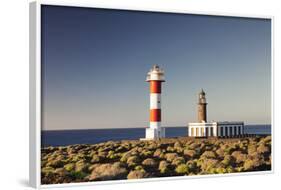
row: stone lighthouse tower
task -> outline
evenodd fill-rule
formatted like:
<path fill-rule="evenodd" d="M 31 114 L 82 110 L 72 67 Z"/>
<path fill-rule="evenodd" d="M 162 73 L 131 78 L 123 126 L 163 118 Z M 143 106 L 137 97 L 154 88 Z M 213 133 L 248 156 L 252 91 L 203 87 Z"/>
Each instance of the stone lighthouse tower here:
<path fill-rule="evenodd" d="M 205 93 L 203 90 L 203 88 L 199 94 L 198 107 L 198 121 L 199 123 L 203 122 L 207 122 L 207 104 L 206 100 Z"/>
<path fill-rule="evenodd" d="M 150 70 L 147 75 L 146 82 L 150 82 L 150 121 L 149 128 L 146 128 L 146 139 L 155 139 L 163 137 L 165 137 L 165 129 L 161 127 L 161 86 L 162 82 L 165 82 L 164 77 L 164 71 L 158 65 L 154 65 Z"/>

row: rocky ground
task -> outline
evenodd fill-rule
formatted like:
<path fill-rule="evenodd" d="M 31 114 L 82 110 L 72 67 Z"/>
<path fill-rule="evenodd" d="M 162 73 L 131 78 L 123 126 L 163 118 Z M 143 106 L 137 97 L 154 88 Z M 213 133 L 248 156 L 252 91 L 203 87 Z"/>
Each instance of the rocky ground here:
<path fill-rule="evenodd" d="M 90 145 L 75 145 L 60 147 L 47 147 L 41 149 L 41 174 L 42 184 L 50 184 L 78 182 L 144 178 L 191 175 L 216 174 L 239 172 L 260 171 L 271 170 L 271 136 L 265 137 L 251 137 L 236 139 L 205 139 L 183 138 L 163 139 L 156 141 L 112 141 Z"/>

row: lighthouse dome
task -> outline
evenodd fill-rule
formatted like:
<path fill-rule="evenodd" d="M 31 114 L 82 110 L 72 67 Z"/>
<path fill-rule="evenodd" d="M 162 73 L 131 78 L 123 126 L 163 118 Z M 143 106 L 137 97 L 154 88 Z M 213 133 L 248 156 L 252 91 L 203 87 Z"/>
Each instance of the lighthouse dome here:
<path fill-rule="evenodd" d="M 202 91 L 198 94 L 205 95 L 205 93 L 203 89 L 200 90 Z"/>

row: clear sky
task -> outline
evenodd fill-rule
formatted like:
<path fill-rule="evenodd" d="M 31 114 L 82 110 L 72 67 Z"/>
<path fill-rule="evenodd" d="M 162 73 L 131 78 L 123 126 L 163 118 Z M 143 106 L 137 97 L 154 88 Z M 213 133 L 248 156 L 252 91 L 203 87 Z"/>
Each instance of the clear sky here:
<path fill-rule="evenodd" d="M 144 127 L 149 125 L 149 84 L 145 82 L 145 76 L 153 64 L 157 64 L 165 70 L 166 81 L 163 85 L 162 96 L 162 126 L 184 126 L 197 120 L 197 96 L 201 88 L 205 89 L 208 105 L 208 120 L 225 121 L 243 121 L 247 124 L 271 124 L 271 21 L 267 19 L 224 17 L 196 15 L 113 10 L 51 6 L 42 6 L 42 106 L 43 130 L 71 129 L 102 128 Z"/>

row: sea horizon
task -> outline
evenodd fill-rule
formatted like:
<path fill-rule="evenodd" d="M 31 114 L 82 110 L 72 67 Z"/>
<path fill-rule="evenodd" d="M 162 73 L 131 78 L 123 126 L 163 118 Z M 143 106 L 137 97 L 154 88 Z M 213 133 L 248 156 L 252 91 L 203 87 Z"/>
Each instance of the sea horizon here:
<path fill-rule="evenodd" d="M 145 128 L 103 128 L 101 129 L 85 129 L 63 130 L 57 130 L 41 131 L 41 147 L 54 146 L 65 146 L 77 144 L 95 144 L 109 141 L 132 140 L 137 140 L 145 137 Z M 183 137 L 187 136 L 188 132 L 188 126 L 173 126 L 171 127 L 166 127 L 166 138 L 170 138 Z M 260 134 L 271 135 L 271 125 L 269 124 L 267 125 L 245 125 L 245 133 L 250 134 Z"/>
<path fill-rule="evenodd" d="M 111 129 L 144 129 L 150 127 L 148 126 L 146 127 L 121 127 L 123 128 L 119 127 L 115 127 L 109 128 L 110 127 L 102 128 L 90 128 L 68 129 L 50 129 L 52 130 L 41 129 L 41 132 L 54 131 L 67 131 L 84 130 L 97 130 L 95 129 L 99 130 L 106 129 L 104 130 Z M 270 126 L 271 128 L 272 124 L 243 124 L 246 126 Z M 177 126 L 161 126 L 164 128 L 172 128 L 183 127 L 187 127 L 188 129 L 188 126 L 183 126 L 179 125 Z"/>

